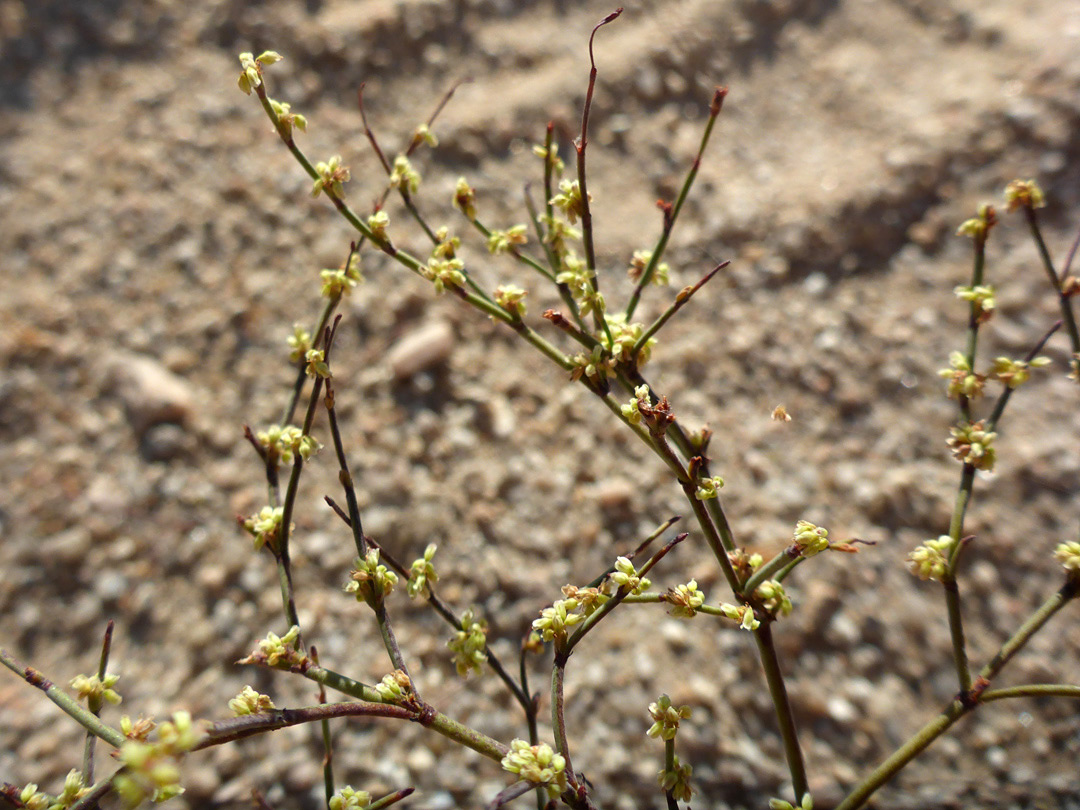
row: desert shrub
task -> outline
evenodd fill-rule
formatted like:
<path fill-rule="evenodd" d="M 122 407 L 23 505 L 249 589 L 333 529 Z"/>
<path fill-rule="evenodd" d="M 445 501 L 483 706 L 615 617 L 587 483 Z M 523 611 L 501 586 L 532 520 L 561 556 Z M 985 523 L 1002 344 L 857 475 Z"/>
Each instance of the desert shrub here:
<path fill-rule="evenodd" d="M 257 98 L 279 137 L 311 179 L 311 195 L 327 199 L 356 233 L 339 268 L 318 271 L 321 308 L 309 326 L 297 325 L 287 343 L 297 374 L 274 425 L 245 433 L 264 473 L 267 504 L 239 521 L 255 551 L 276 567 L 285 632 L 269 632 L 241 663 L 292 674 L 318 683 L 323 700 L 314 705 L 282 709 L 250 686 L 227 702 L 234 718 L 198 723 L 182 711 L 160 724 L 125 717 L 116 725 L 99 719 L 104 705 L 119 702 L 116 677 L 108 673 L 110 625 L 97 673 L 71 682 L 76 697 L 3 651 L 3 663 L 42 691 L 88 730 L 83 764 L 56 794 L 5 784 L 2 796 L 15 807 L 90 807 L 114 791 L 127 806 L 168 799 L 182 790 L 181 763 L 202 749 L 294 725 L 320 722 L 325 740 L 325 803 L 336 808 L 386 807 L 412 794 L 408 786 L 379 798 L 335 783 L 329 724 L 337 718 L 363 716 L 389 723 L 410 721 L 475 752 L 505 772 L 507 787 L 490 800 L 497 807 L 532 792 L 538 806 L 595 807 L 589 774 L 576 771 L 572 757 L 591 742 L 576 739 L 566 723 L 566 671 L 589 657 L 586 635 L 630 610 L 652 611 L 742 634 L 756 651 L 790 779 L 790 796 L 759 800 L 777 810 L 812 807 L 808 763 L 785 682 L 784 666 L 773 628 L 799 607 L 788 588 L 796 578 L 829 577 L 822 557 L 865 552 L 868 544 L 799 519 L 784 550 L 768 558 L 741 546 L 722 496 L 727 476 L 709 458 L 710 429 L 687 427 L 647 367 L 662 330 L 729 263 L 721 262 L 672 295 L 665 251 L 723 108 L 726 89 L 714 91 L 698 150 L 674 199 L 660 202 L 661 228 L 651 248 L 626 257 L 625 281 L 597 263 L 587 169 L 589 114 L 597 76 L 592 44 L 598 29 L 619 17 L 616 11 L 598 25 L 589 41 L 590 70 L 580 130 L 567 167 L 552 125 L 537 148 L 537 192 L 527 191 L 523 220 L 500 229 L 484 218 L 484 202 L 465 177 L 458 180 L 451 203 L 462 225 L 455 231 L 426 213 L 415 157 L 418 150 L 436 147 L 436 114 L 418 126 L 401 154 L 386 156 L 365 119 L 365 133 L 386 174 L 369 214 L 347 202 L 351 173 L 339 156 L 312 162 L 297 141 L 308 120 L 268 94 L 269 68 L 283 57 L 272 51 L 240 54 L 239 90 Z M 552 364 L 552 386 L 561 380 L 600 402 L 623 431 L 646 448 L 686 500 L 688 530 L 675 515 L 644 537 L 627 537 L 605 569 L 584 573 L 534 610 L 532 623 L 514 643 L 516 662 L 495 654 L 488 617 L 443 597 L 435 542 L 414 559 L 364 531 L 359 477 L 352 469 L 338 402 L 350 395 L 339 368 L 339 306 L 362 279 L 364 256 L 379 252 L 429 286 L 500 325 Z M 1006 208 L 1026 221 L 1062 315 L 1021 357 L 980 358 L 979 339 L 997 311 L 994 287 L 987 278 L 986 248 L 999 216 L 988 204 L 958 228 L 973 244 L 972 278 L 953 292 L 967 311 L 967 333 L 941 373 L 948 397 L 956 401 L 956 419 L 947 440 L 960 470 L 952 518 L 939 534 L 910 551 L 906 562 L 914 576 L 941 586 L 943 610 L 952 641 L 956 696 L 888 758 L 855 783 L 838 808 L 859 808 L 881 786 L 961 720 L 987 703 L 1029 696 L 1080 698 L 1080 686 L 1047 682 L 995 687 L 997 677 L 1024 645 L 1080 592 L 1080 543 L 1046 539 L 1046 565 L 1064 568 L 1063 582 L 981 667 L 968 661 L 961 590 L 964 553 L 974 538 L 964 529 L 979 475 L 994 470 L 1000 424 L 1015 391 L 1034 375 L 1061 372 L 1039 353 L 1056 332 L 1063 331 L 1072 359 L 1064 374 L 1080 380 L 1080 337 L 1070 301 L 1080 284 L 1070 273 L 1075 244 L 1058 270 L 1044 241 L 1038 218 L 1044 195 L 1035 181 L 1016 181 L 1006 189 Z M 325 498 L 357 552 L 345 589 L 377 625 L 387 663 L 385 678 L 372 684 L 325 667 L 301 623 L 293 584 L 294 526 L 301 473 L 315 462 L 335 464 L 342 490 Z M 521 713 L 519 737 L 499 740 L 455 718 L 453 708 L 428 702 L 393 628 L 402 595 L 426 606 L 446 624 L 445 660 L 463 678 L 488 676 L 501 682 Z M 695 796 L 693 769 L 679 754 L 679 727 L 693 720 L 693 709 L 662 694 L 648 705 L 623 707 L 641 718 L 643 735 L 654 741 L 639 756 L 656 758 L 658 800 L 673 808 Z M 726 595 L 709 594 L 676 567 L 681 543 L 704 544 L 711 553 Z M 488 284 L 488 266 L 473 267 L 462 258 L 462 241 L 474 231 L 492 258 L 490 268 L 514 268 L 514 282 Z M 116 748 L 118 767 L 95 783 L 95 739 Z M 650 322 L 633 320 L 645 295 L 663 297 L 668 305 Z M 399 218 L 411 222 L 430 244 L 408 250 Z M 781 427 L 793 417 L 779 404 L 771 415 Z M 551 301 L 538 318 L 527 306 L 535 299 Z"/>

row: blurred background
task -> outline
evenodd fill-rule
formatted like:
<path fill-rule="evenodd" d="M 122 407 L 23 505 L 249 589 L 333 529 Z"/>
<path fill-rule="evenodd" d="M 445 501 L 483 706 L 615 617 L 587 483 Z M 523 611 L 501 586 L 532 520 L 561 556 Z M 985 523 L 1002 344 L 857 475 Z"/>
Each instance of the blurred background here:
<path fill-rule="evenodd" d="M 477 188 L 479 216 L 493 228 L 524 222 L 523 188 L 540 189 L 542 162 L 531 152 L 550 120 L 569 160 L 588 77 L 588 32 L 613 6 L 596 0 L 309 0 L 295 3 L 230 0 L 0 0 L 0 644 L 60 684 L 96 668 L 105 621 L 117 621 L 112 660 L 127 714 L 223 719 L 228 700 L 249 683 L 285 707 L 314 702 L 311 683 L 233 665 L 268 631 L 285 632 L 273 563 L 234 524 L 264 504 L 262 468 L 242 434 L 277 420 L 293 379 L 284 342 L 296 321 L 311 325 L 320 307 L 318 270 L 341 264 L 353 235 L 278 141 L 256 100 L 237 91 L 238 52 L 274 48 L 287 58 L 267 71 L 270 94 L 310 120 L 298 142 L 314 160 L 342 154 L 353 207 L 366 211 L 386 182 L 359 125 L 357 87 L 385 153 L 395 155 L 453 85 L 464 80 L 434 127 L 440 146 L 418 153 L 421 211 L 461 235 L 469 268 L 488 290 L 508 281 L 530 289 L 528 322 L 569 351 L 539 314 L 558 301 L 527 269 L 493 257 L 448 202 L 461 174 Z M 656 199 L 673 200 L 694 156 L 716 84 L 731 90 L 668 253 L 673 286 L 648 290 L 638 315 L 647 322 L 720 260 L 733 262 L 663 332 L 646 373 L 687 429 L 712 428 L 714 465 L 739 544 L 768 555 L 784 547 L 800 517 L 828 527 L 831 538 L 876 541 L 858 555 L 823 555 L 788 580 L 797 611 L 775 630 L 820 808 L 828 808 L 957 692 L 940 587 L 915 580 L 903 566 L 909 549 L 946 531 L 960 471 L 944 443 L 956 411 L 936 373 L 962 344 L 967 310 L 951 291 L 970 279 L 970 243 L 954 231 L 984 201 L 1003 212 L 989 249 L 988 280 L 998 287 L 999 312 L 984 331 L 982 360 L 1026 354 L 1058 314 L 1022 219 L 1004 215 L 1001 190 L 1014 177 L 1038 177 L 1050 201 L 1040 215 L 1059 267 L 1080 223 L 1080 7 L 1055 0 L 678 0 L 627 2 L 623 16 L 596 36 L 597 83 L 588 154 L 602 287 L 613 310 L 625 304 L 632 251 L 651 248 L 661 231 Z M 511 663 L 529 623 L 566 582 L 585 583 L 685 504 L 663 468 L 594 400 L 511 334 L 371 252 L 363 255 L 366 282 L 347 299 L 337 355 L 338 401 L 368 532 L 407 562 L 435 541 L 442 596 L 460 612 L 471 605 L 489 622 L 492 647 Z M 648 704 L 664 691 L 695 711 L 679 733 L 679 756 L 694 766 L 695 808 L 760 808 L 789 788 L 769 699 L 749 636 L 702 616 L 689 623 L 646 606 L 620 610 L 575 655 L 568 668 L 568 722 L 575 760 L 605 808 L 659 807 L 663 746 L 645 737 Z M 1077 534 L 1078 388 L 1066 379 L 1067 340 L 1058 334 L 1044 351 L 1055 363 L 1015 396 L 1001 426 L 998 471 L 977 481 L 962 586 L 971 660 L 979 667 L 1063 578 L 1051 550 Z M 996 703 L 966 721 L 877 795 L 877 808 L 1080 808 L 1076 705 L 1032 700 Z M 354 555 L 351 538 L 321 499 L 339 492 L 331 453 L 304 468 L 293 539 L 299 614 L 325 665 L 372 683 L 390 670 L 367 610 L 341 591 Z M 415 784 L 414 808 L 480 807 L 509 782 L 497 766 L 416 727 L 342 720 L 334 726 L 337 780 L 376 794 Z M 175 807 L 248 808 L 255 787 L 276 807 L 322 807 L 318 730 L 305 726 L 191 757 Z M 401 642 L 428 701 L 502 741 L 526 734 L 519 712 L 492 677 L 458 679 L 449 660 L 446 627 L 401 595 L 390 604 Z M 81 732 L 35 689 L 0 676 L 0 779 L 56 792 L 81 755 Z M 1080 631 L 1073 605 L 1007 669 L 1000 683 L 1078 682 Z M 695 578 L 714 604 L 728 595 L 699 533 L 692 534 L 652 575 L 659 589 Z M 423 236 L 391 205 L 394 242 L 424 252 Z M 530 661 L 534 684 L 544 690 L 548 660 Z M 794 416 L 786 425 L 769 419 L 779 403 Z"/>

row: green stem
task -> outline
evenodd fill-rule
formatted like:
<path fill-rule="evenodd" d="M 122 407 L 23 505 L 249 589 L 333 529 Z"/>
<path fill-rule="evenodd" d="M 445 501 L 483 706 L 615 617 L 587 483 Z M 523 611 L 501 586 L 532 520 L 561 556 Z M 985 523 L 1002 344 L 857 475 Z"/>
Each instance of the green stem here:
<path fill-rule="evenodd" d="M 439 712 L 432 710 L 433 714 L 427 719 L 415 712 L 409 719 L 420 721 L 426 727 L 499 763 L 509 750 L 505 745 Z M 359 682 L 321 667 L 311 666 L 298 673 L 311 680 L 361 700 L 378 703 L 381 699 L 375 690 Z"/>
<path fill-rule="evenodd" d="M 800 559 L 797 545 L 792 545 L 758 568 L 747 580 L 743 585 L 742 590 L 745 595 L 751 595 L 764 582 L 769 579 L 774 579 L 773 575 L 790 565 L 795 560 Z"/>
<path fill-rule="evenodd" d="M 763 621 L 757 630 L 753 631 L 768 687 L 776 713 L 786 758 L 791 776 L 797 805 L 802 802 L 804 796 L 809 790 L 804 760 L 798 740 L 794 718 L 771 632 L 771 624 Z"/>
<path fill-rule="evenodd" d="M 85 739 L 82 771 L 83 779 L 83 784 L 92 784 L 94 780 L 94 750 L 97 736 L 88 731 Z M 104 680 L 111 650 L 111 645 L 114 628 L 114 621 L 109 619 L 105 630 L 97 675 L 100 680 Z M 92 695 L 88 701 L 89 712 L 99 717 L 102 706 L 102 700 L 100 696 Z"/>
<path fill-rule="evenodd" d="M 665 772 L 670 773 L 675 770 L 675 739 L 665 739 Z M 667 790 L 665 793 L 666 802 L 668 810 L 678 810 L 678 804 L 671 790 Z"/>
<path fill-rule="evenodd" d="M 630 355 L 631 361 L 636 364 L 639 353 L 651 338 L 689 301 L 692 296 L 723 268 L 729 265 L 730 261 L 725 261 L 714 268 L 694 285 L 683 289 L 678 293 L 674 302 L 645 330 L 632 347 Z"/>
<path fill-rule="evenodd" d="M 924 751 L 932 743 L 974 707 L 967 708 L 958 701 L 953 701 L 943 712 L 936 716 L 884 761 L 854 790 L 837 806 L 834 810 L 855 810 L 863 805 L 878 788 L 888 781 L 909 762 Z"/>
<path fill-rule="evenodd" d="M 1041 233 L 1034 208 L 1025 205 L 1024 211 L 1032 236 L 1037 246 L 1039 254 L 1052 286 L 1058 298 L 1063 320 L 1070 338 L 1073 354 L 1080 353 L 1080 334 L 1069 297 L 1062 292 L 1062 279 L 1058 276 L 1046 245 Z"/>
<path fill-rule="evenodd" d="M 665 213 L 663 230 L 647 265 L 638 281 L 626 308 L 626 321 L 630 322 L 642 295 L 643 290 L 651 280 L 656 268 L 664 253 L 668 240 L 687 196 L 697 175 L 707 145 L 727 92 L 727 88 L 717 87 L 710 108 L 710 114 L 700 143 L 698 152 L 681 188 L 678 196 L 669 214 Z"/>
<path fill-rule="evenodd" d="M 979 673 L 981 679 L 992 680 L 1011 659 L 1028 641 L 1040 629 L 1061 609 L 1080 594 L 1080 579 L 1071 576 L 1060 589 L 1049 597 L 1017 630 L 1002 646 L 996 654 Z"/>
<path fill-rule="evenodd" d="M 836 810 L 854 810 L 862 806 L 876 790 L 884 784 L 968 712 L 973 710 L 991 694 L 996 699 L 1013 696 L 1009 689 L 984 691 L 981 697 L 970 692 L 973 698 L 965 703 L 955 699 L 938 715 L 930 721 L 875 769 L 837 806 Z M 980 672 L 980 681 L 985 687 L 1047 621 L 1080 593 L 1080 581 L 1070 579 L 1022 624 L 1020 628 L 1005 642 L 994 657 Z M 1015 687 L 1019 689 L 1028 689 L 1032 687 Z"/>
<path fill-rule="evenodd" d="M 1031 684 L 985 691 L 980 697 L 980 703 L 987 703 L 997 700 L 1028 697 L 1053 697 L 1080 698 L 1080 686 L 1063 684 Z"/>

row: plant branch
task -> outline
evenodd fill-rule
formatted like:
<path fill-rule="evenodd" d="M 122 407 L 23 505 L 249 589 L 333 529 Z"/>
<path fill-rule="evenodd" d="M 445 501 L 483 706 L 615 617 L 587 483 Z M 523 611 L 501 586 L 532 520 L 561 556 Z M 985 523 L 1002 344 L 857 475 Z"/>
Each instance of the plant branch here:
<path fill-rule="evenodd" d="M 123 734 L 102 722 L 99 718 L 47 678 L 38 670 L 31 666 L 24 665 L 4 649 L 0 648 L 0 662 L 32 686 L 41 690 L 51 701 L 88 731 L 116 749 L 126 740 Z"/>

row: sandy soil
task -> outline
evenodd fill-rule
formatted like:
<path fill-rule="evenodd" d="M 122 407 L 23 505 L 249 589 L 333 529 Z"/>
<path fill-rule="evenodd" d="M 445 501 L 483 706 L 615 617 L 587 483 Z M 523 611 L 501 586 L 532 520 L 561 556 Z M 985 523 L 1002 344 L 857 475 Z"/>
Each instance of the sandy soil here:
<path fill-rule="evenodd" d="M 289 391 L 284 337 L 318 311 L 318 269 L 339 265 L 352 235 L 277 141 L 256 102 L 236 91 L 237 52 L 275 47 L 288 58 L 272 69 L 273 92 L 311 120 L 301 144 L 316 159 L 340 152 L 352 169 L 351 198 L 361 210 L 381 190 L 382 176 L 360 130 L 354 92 L 365 81 L 369 114 L 387 153 L 394 154 L 453 82 L 468 77 L 438 122 L 439 149 L 420 155 L 424 214 L 469 236 L 447 201 L 461 173 L 477 186 L 483 218 L 502 228 L 522 219 L 522 185 L 540 179 L 532 145 L 552 119 L 567 155 L 587 81 L 587 32 L 612 6 L 595 0 L 315 0 L 284 2 L 3 0 L 0 4 L 0 447 L 0 643 L 60 683 L 95 667 L 105 620 L 117 621 L 113 659 L 127 712 L 225 717 L 227 700 L 250 682 L 282 706 L 311 702 L 310 684 L 233 665 L 267 630 L 284 631 L 272 560 L 254 554 L 233 520 L 260 507 L 266 490 L 241 426 L 272 423 Z M 715 430 L 712 452 L 738 542 L 767 553 L 782 547 L 799 517 L 878 544 L 857 556 L 831 555 L 800 568 L 790 587 L 798 610 L 776 628 L 819 807 L 829 807 L 957 691 L 940 588 L 911 578 L 902 562 L 914 544 L 946 531 L 959 472 L 944 443 L 954 411 L 935 372 L 962 343 L 965 311 L 950 291 L 970 277 L 969 242 L 953 235 L 957 224 L 1016 177 L 1038 177 L 1052 201 L 1042 217 L 1059 263 L 1080 220 L 1080 7 L 1057 0 L 628 1 L 625 15 L 597 38 L 598 81 L 589 154 L 602 284 L 617 307 L 630 291 L 623 271 L 633 250 L 651 247 L 661 227 L 654 200 L 673 197 L 695 151 L 714 85 L 731 86 L 716 134 L 668 255 L 676 290 L 724 258 L 733 264 L 666 328 L 648 371 L 684 425 Z M 436 541 L 445 599 L 487 617 L 495 650 L 511 659 L 523 629 L 566 581 L 583 582 L 685 504 L 661 466 L 594 400 L 511 334 L 373 254 L 364 256 L 367 281 L 348 301 L 336 368 L 340 407 L 369 533 L 408 560 Z M 758 808 L 787 788 L 778 737 L 749 636 L 700 618 L 689 624 L 644 606 L 616 614 L 570 662 L 568 721 L 576 760 L 605 808 L 661 807 L 653 785 L 663 748 L 645 737 L 647 704 L 663 691 L 695 709 L 679 737 L 680 755 L 695 766 L 696 808 Z M 1062 579 L 1050 551 L 1076 532 L 1078 389 L 1064 377 L 1068 343 L 1059 334 L 1045 351 L 1055 366 L 1014 398 L 1002 428 L 998 472 L 977 482 L 963 582 L 970 656 L 979 666 Z M 878 808 L 1080 808 L 1080 725 L 1075 704 L 1048 699 L 995 704 L 967 721 L 877 796 Z M 329 452 L 307 469 L 295 515 L 299 615 L 326 665 L 371 682 L 389 670 L 368 615 L 340 591 L 353 557 L 351 538 L 321 500 L 339 489 Z M 508 782 L 496 766 L 412 728 L 355 722 L 335 728 L 338 780 L 376 792 L 416 784 L 415 808 L 479 807 Z M 305 727 L 192 758 L 177 807 L 248 807 L 255 786 L 277 807 L 320 807 L 319 747 Z M 402 643 L 430 702 L 502 740 L 524 735 L 521 719 L 493 678 L 458 680 L 446 656 L 444 627 L 403 597 L 392 602 Z M 79 732 L 33 689 L 0 677 L 0 779 L 54 788 L 82 754 Z M 989 266 L 1001 310 L 986 332 L 984 357 L 1024 354 L 1057 316 L 1023 223 L 1010 216 L 994 235 Z M 1073 605 L 1013 663 L 1001 683 L 1079 681 L 1080 628 Z M 532 290 L 529 321 L 560 346 L 562 337 L 538 317 L 548 299 L 534 276 L 465 239 L 470 268 L 487 288 L 511 280 Z M 695 532 L 652 577 L 660 588 L 694 577 L 714 602 L 726 594 L 701 537 Z M 390 360 L 418 333 L 437 358 L 433 366 L 395 378 Z M 647 321 L 663 310 L 672 291 L 651 290 L 639 312 Z M 391 207 L 399 244 L 424 245 Z M 768 418 L 779 402 L 796 417 L 785 426 Z"/>

